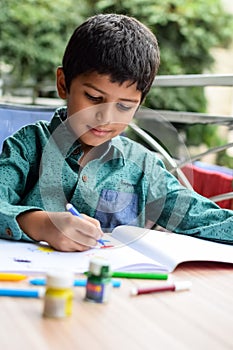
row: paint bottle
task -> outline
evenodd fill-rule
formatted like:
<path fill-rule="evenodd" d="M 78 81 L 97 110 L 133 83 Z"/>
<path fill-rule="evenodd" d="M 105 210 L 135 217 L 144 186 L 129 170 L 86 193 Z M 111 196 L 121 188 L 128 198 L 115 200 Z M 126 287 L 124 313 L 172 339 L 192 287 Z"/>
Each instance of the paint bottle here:
<path fill-rule="evenodd" d="M 94 302 L 99 303 L 105 303 L 109 300 L 110 292 L 112 287 L 111 278 L 111 272 L 110 267 L 108 261 L 102 258 L 96 257 L 90 261 L 86 287 L 86 293 L 85 300 Z"/>
<path fill-rule="evenodd" d="M 53 271 L 48 273 L 47 272 L 47 277 L 46 290 L 44 298 L 44 305 L 43 316 L 51 318 L 63 318 L 71 315 L 72 311 L 73 299 L 73 289 L 74 277 L 72 272 Z"/>

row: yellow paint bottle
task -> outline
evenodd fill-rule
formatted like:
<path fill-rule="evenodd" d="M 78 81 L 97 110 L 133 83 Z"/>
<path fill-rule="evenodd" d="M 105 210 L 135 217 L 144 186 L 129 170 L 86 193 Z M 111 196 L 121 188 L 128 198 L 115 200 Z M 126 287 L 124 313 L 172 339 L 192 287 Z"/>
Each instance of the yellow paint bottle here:
<path fill-rule="evenodd" d="M 47 281 L 46 285 L 47 285 L 45 294 L 44 299 L 44 305 L 43 316 L 53 318 L 63 318 L 72 315 L 73 295 L 73 288 L 74 278 L 73 273 L 69 272 L 57 271 L 52 271 L 47 274 Z"/>

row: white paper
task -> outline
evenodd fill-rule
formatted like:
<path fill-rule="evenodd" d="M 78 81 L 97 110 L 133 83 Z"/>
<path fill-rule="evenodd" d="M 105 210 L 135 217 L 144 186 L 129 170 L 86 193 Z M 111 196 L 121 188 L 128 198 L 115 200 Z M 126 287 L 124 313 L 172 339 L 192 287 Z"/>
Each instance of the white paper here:
<path fill-rule="evenodd" d="M 50 269 L 62 269 L 70 270 L 75 273 L 82 273 L 88 270 L 90 259 L 95 256 L 99 256 L 108 260 L 111 266 L 112 270 L 131 271 L 137 272 L 138 271 L 172 272 L 178 264 L 187 261 L 213 261 L 218 262 L 233 263 L 233 246 L 224 244 L 216 243 L 183 235 L 138 228 L 133 226 L 119 226 L 113 231 L 112 236 L 108 236 L 110 242 L 105 244 L 113 244 L 114 248 L 98 249 L 93 249 L 83 252 L 75 252 L 69 253 L 56 251 L 44 244 L 29 243 L 14 241 L 0 240 L 0 271 L 10 272 L 37 273 L 44 273 Z"/>
<path fill-rule="evenodd" d="M 70 270 L 75 273 L 82 273 L 88 270 L 90 259 L 95 256 L 99 256 L 108 260 L 112 270 L 121 270 L 144 271 L 148 270 L 157 271 L 164 271 L 166 269 L 151 259 L 127 246 L 117 246 L 113 248 L 99 249 L 93 249 L 83 252 L 59 252 L 52 249 L 45 245 L 40 245 L 32 243 L 19 242 L 14 241 L 0 240 L 0 271 L 11 272 L 34 273 L 43 273 L 51 269 L 63 269 Z"/>

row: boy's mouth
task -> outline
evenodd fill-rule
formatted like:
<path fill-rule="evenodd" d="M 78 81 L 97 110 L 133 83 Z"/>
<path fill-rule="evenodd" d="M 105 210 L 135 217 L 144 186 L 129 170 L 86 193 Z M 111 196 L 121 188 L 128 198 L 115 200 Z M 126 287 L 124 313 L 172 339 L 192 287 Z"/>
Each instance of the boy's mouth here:
<path fill-rule="evenodd" d="M 96 128 L 88 127 L 89 131 L 94 135 L 100 137 L 102 137 L 107 135 L 112 131 L 110 130 L 109 130 L 101 128 Z"/>

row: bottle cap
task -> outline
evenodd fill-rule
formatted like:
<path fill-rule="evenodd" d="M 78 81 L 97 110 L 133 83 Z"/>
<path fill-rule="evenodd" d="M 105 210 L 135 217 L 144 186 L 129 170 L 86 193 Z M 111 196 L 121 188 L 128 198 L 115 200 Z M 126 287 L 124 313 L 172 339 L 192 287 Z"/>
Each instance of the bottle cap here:
<path fill-rule="evenodd" d="M 110 271 L 109 262 L 105 259 L 101 257 L 94 257 L 96 258 L 92 258 L 89 265 L 89 272 L 97 276 L 103 275 L 108 276 L 110 275 Z"/>
<path fill-rule="evenodd" d="M 74 280 L 74 274 L 70 271 L 66 271 L 56 270 L 54 271 L 48 271 L 47 274 L 47 285 L 48 287 L 59 288 L 68 288 L 72 286 L 73 286 Z"/>

